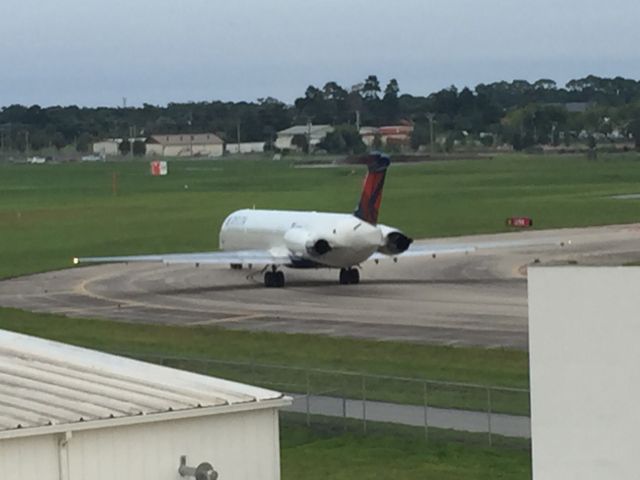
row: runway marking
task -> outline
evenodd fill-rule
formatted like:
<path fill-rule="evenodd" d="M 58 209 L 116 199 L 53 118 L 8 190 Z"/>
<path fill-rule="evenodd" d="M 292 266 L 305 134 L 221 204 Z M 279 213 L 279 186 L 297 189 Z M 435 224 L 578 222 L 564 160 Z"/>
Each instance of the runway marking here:
<path fill-rule="evenodd" d="M 98 275 L 84 280 L 73 288 L 73 293 L 84 295 L 97 299 L 114 303 L 115 304 L 112 308 L 122 308 L 122 307 L 159 309 L 160 310 L 181 310 L 196 313 L 204 313 L 209 314 L 210 310 L 185 307 L 177 308 L 164 305 L 158 305 L 141 301 L 122 299 L 116 299 L 95 293 L 87 289 L 88 285 L 93 282 L 103 280 L 113 276 L 113 273 Z M 240 319 L 243 317 L 254 315 L 263 315 L 250 312 L 240 313 L 236 311 L 218 311 L 231 316 L 226 320 L 218 320 L 220 321 L 234 321 L 231 319 L 236 318 Z M 183 324 L 186 325 L 196 325 L 196 323 Z M 207 320 L 206 322 L 213 322 L 216 320 Z"/>

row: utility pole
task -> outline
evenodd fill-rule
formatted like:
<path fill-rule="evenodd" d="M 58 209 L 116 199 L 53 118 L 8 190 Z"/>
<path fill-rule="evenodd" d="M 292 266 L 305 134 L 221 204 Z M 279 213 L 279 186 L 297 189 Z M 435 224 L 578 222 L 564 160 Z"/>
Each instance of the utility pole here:
<path fill-rule="evenodd" d="M 433 113 L 428 113 L 427 115 L 430 125 L 430 155 L 433 156 L 434 152 L 434 122 L 435 114 Z"/>
<path fill-rule="evenodd" d="M 356 110 L 355 112 L 356 116 L 356 128 L 359 133 L 360 131 L 360 121 L 361 123 L 360 114 L 360 110 Z"/>
<path fill-rule="evenodd" d="M 25 133 L 25 153 L 28 155 L 30 151 L 29 136 L 29 131 L 27 130 L 23 133 Z"/>
<path fill-rule="evenodd" d="M 241 152 L 240 148 L 241 140 L 241 123 L 239 119 L 237 122 L 236 128 L 237 127 L 237 144 L 238 152 L 236 153 L 240 154 Z"/>
<path fill-rule="evenodd" d="M 311 121 L 311 117 L 308 117 L 307 124 L 307 154 L 310 154 L 311 150 L 311 129 L 312 125 Z"/>
<path fill-rule="evenodd" d="M 130 156 L 133 157 L 133 149 L 134 139 L 136 131 L 136 127 L 134 126 L 130 126 L 129 129 L 129 137 L 128 141 L 130 144 Z"/>

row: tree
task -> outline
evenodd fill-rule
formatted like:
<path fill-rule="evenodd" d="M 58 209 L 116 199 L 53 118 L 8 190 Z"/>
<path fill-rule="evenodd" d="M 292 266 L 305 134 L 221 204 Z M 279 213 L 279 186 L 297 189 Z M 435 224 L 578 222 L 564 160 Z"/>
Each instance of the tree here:
<path fill-rule="evenodd" d="M 391 79 L 385 89 L 382 104 L 382 111 L 386 121 L 389 122 L 393 122 L 397 119 L 399 111 L 399 98 L 398 100 L 399 88 L 398 83 L 396 79 Z"/>
<path fill-rule="evenodd" d="M 369 75 L 365 80 L 364 84 L 362 88 L 362 94 L 365 99 L 371 101 L 379 99 L 379 94 L 381 90 L 379 81 L 376 75 Z"/>
<path fill-rule="evenodd" d="M 628 130 L 634 140 L 635 148 L 640 151 L 640 117 L 636 117 L 629 125 Z"/>
<path fill-rule="evenodd" d="M 291 141 L 291 144 L 296 147 L 300 150 L 305 153 L 309 153 L 309 144 L 308 140 L 307 135 L 303 134 L 296 134 L 298 135 L 294 135 Z"/>
<path fill-rule="evenodd" d="M 125 156 L 125 155 L 129 154 L 131 146 L 129 141 L 127 138 L 123 138 L 118 147 L 118 149 L 121 155 Z"/>
<path fill-rule="evenodd" d="M 52 142 L 53 145 L 58 151 L 62 149 L 67 143 L 62 133 L 58 132 L 56 132 L 53 137 Z"/>
<path fill-rule="evenodd" d="M 133 148 L 132 152 L 134 156 L 144 156 L 146 153 L 146 145 L 144 141 L 140 140 L 135 140 L 133 143 Z"/>
<path fill-rule="evenodd" d="M 353 125 L 340 125 L 335 127 L 334 131 L 327 134 L 325 138 L 319 143 L 318 147 L 325 150 L 330 153 L 362 153 L 367 150 L 359 133 Z"/>
<path fill-rule="evenodd" d="M 77 137 L 76 146 L 76 150 L 79 152 L 85 153 L 89 151 L 91 138 L 89 134 L 85 132 L 83 132 Z"/>
<path fill-rule="evenodd" d="M 411 138 L 411 148 L 414 150 L 418 150 L 422 146 L 430 144 L 430 132 L 429 125 L 424 123 L 416 123 L 414 127 Z"/>

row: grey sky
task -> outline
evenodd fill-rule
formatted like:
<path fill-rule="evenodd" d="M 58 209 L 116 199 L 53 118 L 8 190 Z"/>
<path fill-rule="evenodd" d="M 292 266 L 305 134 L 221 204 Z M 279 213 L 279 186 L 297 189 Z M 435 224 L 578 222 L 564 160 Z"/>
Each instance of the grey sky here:
<path fill-rule="evenodd" d="M 639 28 L 640 4 L 637 0 L 540 0 L 523 2 L 519 0 L 401 0 L 381 2 L 370 0 L 237 0 L 233 1 L 203 0 L 0 0 L 0 106 L 16 103 L 103 105 L 118 105 L 126 95 L 130 104 L 165 104 L 170 101 L 251 100 L 270 95 L 290 103 L 311 84 L 320 86 L 333 79 L 347 88 L 374 72 L 383 83 L 396 76 L 402 92 L 426 94 L 452 84 L 462 86 L 501 80 L 551 78 L 561 82 L 589 74 L 640 78 Z"/>

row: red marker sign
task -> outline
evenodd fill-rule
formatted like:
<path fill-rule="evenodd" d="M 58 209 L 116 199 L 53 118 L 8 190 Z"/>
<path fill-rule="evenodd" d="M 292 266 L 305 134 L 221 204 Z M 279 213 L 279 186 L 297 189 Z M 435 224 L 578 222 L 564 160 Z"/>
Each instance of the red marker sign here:
<path fill-rule="evenodd" d="M 511 217 L 506 219 L 506 225 L 509 226 L 519 228 L 528 228 L 533 226 L 533 220 L 529 217 Z"/>

